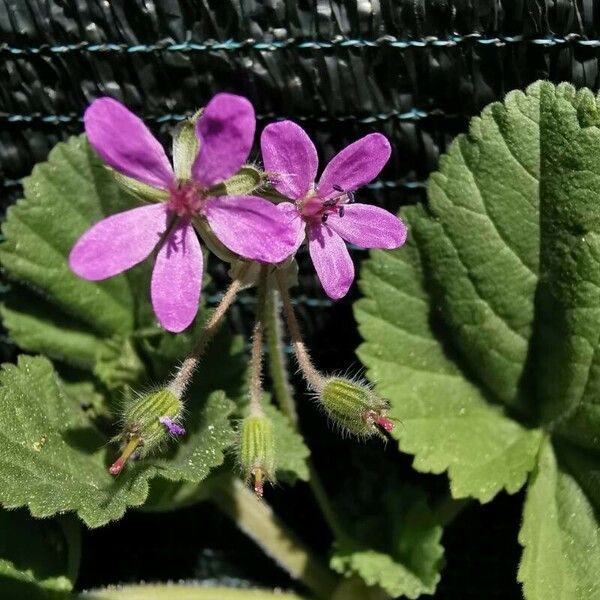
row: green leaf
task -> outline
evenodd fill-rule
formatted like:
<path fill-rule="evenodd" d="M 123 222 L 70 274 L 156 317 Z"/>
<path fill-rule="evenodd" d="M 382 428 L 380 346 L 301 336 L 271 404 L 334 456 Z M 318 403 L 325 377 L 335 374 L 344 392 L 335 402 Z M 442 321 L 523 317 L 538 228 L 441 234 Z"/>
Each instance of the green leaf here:
<path fill-rule="evenodd" d="M 440 571 L 443 564 L 443 549 L 440 543 L 442 529 L 436 522 L 426 503 L 422 493 L 415 488 L 401 486 L 395 482 L 391 471 L 386 471 L 387 480 L 377 490 L 377 503 L 365 502 L 365 495 L 374 495 L 368 487 L 368 482 L 361 480 L 361 491 L 346 497 L 346 518 L 350 517 L 350 537 L 340 540 L 331 559 L 332 568 L 348 577 L 357 575 L 369 586 L 378 586 L 394 597 L 402 595 L 411 598 L 434 593 L 440 577 Z M 348 503 L 355 503 L 354 511 L 349 509 Z"/>
<path fill-rule="evenodd" d="M 533 467 L 541 432 L 525 428 L 504 414 L 502 408 L 489 403 L 485 394 L 468 379 L 443 340 L 445 334 L 436 309 L 431 306 L 425 283 L 422 262 L 414 237 L 410 237 L 406 245 L 399 251 L 390 252 L 376 251 L 364 265 L 360 285 L 366 297 L 355 304 L 355 313 L 364 342 L 357 351 L 360 359 L 368 368 L 368 377 L 377 384 L 377 390 L 391 402 L 391 416 L 399 421 L 393 432 L 402 450 L 415 455 L 414 468 L 424 472 L 440 473 L 448 469 L 453 497 L 473 496 L 485 503 L 503 488 L 512 493 L 518 490 L 525 482 L 527 474 Z M 421 208 L 403 210 L 402 217 L 411 225 L 427 217 Z"/>
<path fill-rule="evenodd" d="M 542 203 L 540 207 L 540 220 L 542 231 L 540 254 L 540 284 L 537 291 L 539 310 L 536 316 L 536 338 L 538 399 L 544 421 L 569 439 L 592 448 L 600 449 L 600 277 L 600 154 L 600 130 L 598 126 L 598 101 L 588 89 L 576 93 L 571 86 L 560 86 L 556 92 L 552 86 L 543 87 L 541 111 L 545 134 L 542 139 Z"/>
<path fill-rule="evenodd" d="M 522 526 L 518 538 L 524 549 L 518 576 L 523 585 L 524 594 L 527 600 L 592 600 L 600 598 L 600 530 L 595 513 L 600 505 L 591 503 L 578 479 L 589 477 L 587 466 L 581 459 L 571 455 L 570 468 L 557 462 L 554 448 L 549 440 L 545 439 L 541 447 L 537 464 L 528 487 Z M 596 496 L 598 496 L 598 468 L 596 467 Z"/>
<path fill-rule="evenodd" d="M 526 360 L 534 315 L 534 303 L 539 257 L 539 107 L 540 85 L 535 84 L 525 93 L 518 91 L 509 93 L 503 103 L 495 103 L 485 108 L 481 116 L 472 120 L 468 135 L 459 135 L 440 162 L 440 170 L 432 175 L 429 182 L 430 209 L 433 219 L 419 221 L 412 232 L 424 251 L 430 271 L 433 295 L 445 298 L 439 309 L 453 342 L 473 374 L 500 400 L 512 405 L 520 405 L 520 381 Z"/>
<path fill-rule="evenodd" d="M 99 282 L 84 281 L 70 272 L 66 258 L 75 241 L 91 224 L 110 214 L 122 211 L 133 206 L 132 201 L 120 192 L 110 172 L 104 167 L 82 135 L 57 144 L 51 152 L 47 162 L 36 165 L 31 176 L 24 180 L 25 197 L 9 209 L 2 230 L 6 240 L 0 247 L 0 260 L 8 276 L 31 287 L 67 315 L 86 325 L 88 329 L 101 335 L 110 335 L 132 331 L 134 324 L 134 297 L 127 278 L 122 276 Z"/>
<path fill-rule="evenodd" d="M 308 481 L 309 473 L 307 461 L 310 455 L 310 451 L 304 442 L 303 438 L 294 428 L 287 417 L 278 409 L 270 403 L 265 403 L 265 411 L 267 415 L 273 422 L 275 434 L 275 448 L 277 479 L 293 485 L 297 479 Z"/>
<path fill-rule="evenodd" d="M 228 419 L 234 407 L 221 391 L 213 393 L 204 404 L 201 398 L 195 398 L 188 403 L 188 436 L 172 450 L 170 456 L 145 460 L 130 466 L 117 478 L 111 477 L 106 470 L 115 451 L 107 446 L 107 441 L 93 426 L 85 414 L 65 392 L 50 363 L 46 359 L 21 356 L 17 365 L 4 365 L 0 374 L 0 503 L 7 508 L 27 506 L 34 517 L 45 517 L 74 510 L 89 527 L 96 527 L 121 517 L 128 507 L 142 505 L 148 494 L 148 479 L 158 476 L 174 481 L 199 482 L 224 460 L 223 452 L 232 442 L 234 434 Z"/>
<path fill-rule="evenodd" d="M 25 197 L 9 209 L 3 228 L 5 240 L 0 246 L 0 261 L 7 276 L 17 282 L 0 312 L 13 340 L 25 350 L 41 353 L 77 368 L 96 371 L 102 382 L 113 388 L 137 382 L 142 375 L 142 369 L 130 338 L 136 328 L 146 326 L 154 322 L 147 297 L 149 263 L 141 265 L 123 275 L 99 282 L 86 281 L 74 275 L 68 267 L 68 254 L 77 238 L 94 223 L 109 215 L 128 209 L 136 205 L 132 198 L 120 191 L 112 173 L 107 170 L 89 146 L 83 135 L 58 144 L 51 152 L 47 162 L 38 164 L 24 184 Z"/>
<path fill-rule="evenodd" d="M 0 597 L 5 598 L 42 598 L 50 596 L 49 592 L 58 592 L 51 597 L 63 596 L 72 590 L 77 573 L 81 543 L 79 526 L 72 517 L 62 517 L 55 519 L 35 520 L 23 510 L 7 511 L 0 509 L 0 573 Z"/>

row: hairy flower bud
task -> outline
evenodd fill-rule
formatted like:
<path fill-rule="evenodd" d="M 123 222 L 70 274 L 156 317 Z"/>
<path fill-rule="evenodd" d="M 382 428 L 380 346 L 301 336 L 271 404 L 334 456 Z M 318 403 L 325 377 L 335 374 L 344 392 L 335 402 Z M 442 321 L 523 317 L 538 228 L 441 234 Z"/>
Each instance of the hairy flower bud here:
<path fill-rule="evenodd" d="M 114 475 L 120 473 L 128 459 L 134 456 L 142 457 L 168 441 L 171 437 L 183 435 L 185 431 L 179 423 L 183 410 L 183 406 L 179 397 L 174 391 L 167 387 L 142 395 L 126 405 L 123 411 L 123 426 L 122 431 L 116 438 L 121 444 L 123 451 L 121 455 L 110 468 L 110 473 Z"/>
<path fill-rule="evenodd" d="M 256 495 L 262 497 L 265 480 L 272 480 L 275 472 L 275 441 L 272 421 L 265 416 L 252 415 L 245 418 L 241 423 L 238 445 L 238 457 L 241 468 L 246 478 L 252 481 Z"/>
<path fill-rule="evenodd" d="M 374 434 L 384 437 L 381 430 L 388 432 L 393 429 L 393 423 L 385 414 L 389 409 L 389 402 L 377 394 L 367 384 L 342 377 L 332 377 L 327 379 L 318 397 L 319 402 L 334 424 L 341 428 L 342 430 L 360 437 L 368 437 Z"/>

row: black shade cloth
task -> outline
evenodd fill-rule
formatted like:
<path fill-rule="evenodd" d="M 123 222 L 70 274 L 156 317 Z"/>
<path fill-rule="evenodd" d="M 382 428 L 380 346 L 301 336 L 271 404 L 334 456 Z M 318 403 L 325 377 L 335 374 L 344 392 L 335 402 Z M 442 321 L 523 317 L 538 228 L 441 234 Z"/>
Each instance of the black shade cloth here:
<path fill-rule="evenodd" d="M 7 0 L 0 0 L 0 206 L 1 212 L 21 194 L 20 182 L 61 138 L 82 131 L 81 114 L 90 101 L 101 95 L 112 95 L 144 118 L 165 143 L 171 127 L 220 90 L 245 94 L 255 104 L 260 127 L 273 119 L 289 118 L 300 122 L 314 139 L 323 160 L 365 133 L 378 130 L 390 137 L 395 151 L 380 178 L 359 194 L 390 209 L 425 198 L 425 181 L 449 143 L 487 103 L 543 77 L 598 89 L 600 46 L 600 2 L 591 0 Z M 448 565 L 437 598 L 520 598 L 515 576 L 519 554 L 516 538 L 521 499 L 501 497 L 491 508 L 473 509 L 450 528 L 446 538 Z M 351 295 L 335 307 L 323 312 L 324 297 L 312 275 L 303 274 L 299 310 L 318 363 L 324 368 L 342 368 L 352 361 L 358 334 L 351 325 Z M 231 322 L 237 330 L 249 329 L 253 306 L 241 303 L 232 313 Z M 90 573 L 102 570 L 89 562 L 84 563 L 82 585 L 98 583 Z M 109 545 L 113 549 L 123 531 L 118 523 Z"/>

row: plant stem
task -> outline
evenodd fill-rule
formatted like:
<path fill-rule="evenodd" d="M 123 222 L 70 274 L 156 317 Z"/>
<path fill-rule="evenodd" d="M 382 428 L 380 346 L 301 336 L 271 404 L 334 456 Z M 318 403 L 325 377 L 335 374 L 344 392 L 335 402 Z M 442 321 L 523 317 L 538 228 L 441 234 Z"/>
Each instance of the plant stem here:
<path fill-rule="evenodd" d="M 287 415 L 293 425 L 297 426 L 298 418 L 288 374 L 287 363 L 282 339 L 283 335 L 279 303 L 279 293 L 276 288 L 272 288 L 268 290 L 265 312 L 265 331 L 268 350 L 269 370 L 271 377 L 275 398 L 282 412 Z"/>
<path fill-rule="evenodd" d="M 291 387 L 288 378 L 287 359 L 283 351 L 282 332 L 278 308 L 278 292 L 274 289 L 270 293 L 271 299 L 268 306 L 267 327 L 267 344 L 269 352 L 269 367 L 276 399 L 283 412 L 287 415 L 295 429 L 299 432 L 299 424 Z M 330 502 L 320 478 L 310 458 L 308 462 L 309 474 L 309 485 L 325 520 L 335 538 L 339 541 L 348 539 Z M 283 300 L 285 308 L 287 298 L 288 312 L 291 308 L 293 330 L 295 331 L 296 342 L 300 335 L 299 328 L 287 293 Z M 277 281 L 281 290 L 281 280 Z M 303 340 L 299 340 L 304 348 Z M 319 378 L 323 378 L 319 373 Z"/>
<path fill-rule="evenodd" d="M 237 278 L 233 280 L 228 288 L 203 329 L 191 353 L 183 362 L 175 377 L 169 386 L 174 393 L 180 397 L 188 386 L 197 367 L 208 345 L 217 331 L 224 316 L 234 300 L 242 286 L 242 279 L 249 268 L 251 263 L 247 263 L 242 268 Z"/>
<path fill-rule="evenodd" d="M 304 600 L 301 596 L 294 593 L 283 593 L 269 590 L 203 586 L 194 581 L 189 584 L 160 584 L 113 586 L 101 589 L 87 591 L 77 595 L 77 600 L 205 600 L 266 600 L 272 598 L 276 600 Z"/>
<path fill-rule="evenodd" d="M 254 416 L 259 416 L 263 414 L 262 403 L 262 362 L 264 330 L 265 305 L 267 290 L 267 267 L 263 264 L 260 271 L 256 309 L 251 351 L 250 374 L 250 401 L 249 406 L 250 414 Z"/>
<path fill-rule="evenodd" d="M 279 519 L 268 505 L 259 499 L 238 479 L 229 477 L 220 479 L 211 489 L 211 497 L 218 507 L 236 523 L 244 533 L 254 540 L 262 549 L 293 577 L 303 582 L 318 598 L 329 600 L 338 583 L 338 578 L 317 560 L 313 557 L 311 553 Z"/>
<path fill-rule="evenodd" d="M 317 393 L 321 391 L 324 385 L 325 379 L 315 367 L 308 351 L 302 339 L 298 322 L 296 318 L 289 294 L 284 275 L 281 271 L 276 271 L 276 277 L 280 294 L 283 302 L 283 310 L 294 351 L 299 368 L 310 388 Z"/>

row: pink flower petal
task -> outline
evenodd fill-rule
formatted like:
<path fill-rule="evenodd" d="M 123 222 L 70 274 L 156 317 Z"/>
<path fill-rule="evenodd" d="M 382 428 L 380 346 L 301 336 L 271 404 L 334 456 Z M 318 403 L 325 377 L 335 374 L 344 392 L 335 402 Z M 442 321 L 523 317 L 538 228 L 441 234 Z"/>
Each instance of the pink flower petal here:
<path fill-rule="evenodd" d="M 276 205 L 278 210 L 283 213 L 285 222 L 293 229 L 295 237 L 295 241 L 293 249 L 291 253 L 295 253 L 304 241 L 306 236 L 305 223 L 294 203 L 288 202 L 283 202 Z"/>
<path fill-rule="evenodd" d="M 125 271 L 145 259 L 152 251 L 167 228 L 168 220 L 168 212 L 164 203 L 136 208 L 113 215 L 95 224 L 82 235 L 72 249 L 69 258 L 70 268 L 79 276 L 88 280 L 101 280 Z"/>
<path fill-rule="evenodd" d="M 294 252 L 298 236 L 298 229 L 294 225 L 277 206 L 261 198 L 250 196 L 222 196 L 209 199 L 206 203 L 204 213 L 212 230 L 219 240 L 231 251 L 243 257 L 263 263 L 277 263 L 283 261 Z"/>
<path fill-rule="evenodd" d="M 308 228 L 308 242 L 310 255 L 320 281 L 327 295 L 333 299 L 338 299 L 346 295 L 354 279 L 354 266 L 344 242 L 341 237 L 326 225 L 318 222 L 312 222 Z"/>
<path fill-rule="evenodd" d="M 331 213 L 326 223 L 345 240 L 358 246 L 366 248 L 379 248 L 390 249 L 397 248 L 403 245 L 406 239 L 407 231 L 406 227 L 402 221 L 391 213 L 379 207 L 359 203 L 344 206 L 344 216 L 340 217 L 338 213 Z"/>
<path fill-rule="evenodd" d="M 206 186 L 214 185 L 234 175 L 245 162 L 252 146 L 255 129 L 255 115 L 253 106 L 245 97 L 224 93 L 214 96 L 207 105 L 197 123 L 196 132 L 200 142 L 200 150 L 192 167 L 192 172 L 194 179 Z"/>
<path fill-rule="evenodd" d="M 346 191 L 353 191 L 374 179 L 380 172 L 390 157 L 391 147 L 386 137 L 378 133 L 374 133 L 366 136 L 349 145 L 341 151 L 328 163 L 323 172 L 318 185 L 318 195 L 322 198 L 326 199 L 340 194 L 334 189 L 334 185 Z"/>
<path fill-rule="evenodd" d="M 119 172 L 154 187 L 166 189 L 172 184 L 174 176 L 171 166 L 163 148 L 142 121 L 119 102 L 109 97 L 103 97 L 94 101 L 86 110 L 84 116 L 85 131 L 91 145 L 105 162 Z"/>
<path fill-rule="evenodd" d="M 180 332 L 189 326 L 197 314 L 200 296 L 203 267 L 203 258 L 201 248 L 194 229 L 188 221 L 182 220 L 171 232 L 158 252 L 153 270 L 151 282 L 151 298 L 154 311 L 161 325 L 167 330 L 173 332 Z"/>
<path fill-rule="evenodd" d="M 261 136 L 261 149 L 265 171 L 271 175 L 275 189 L 286 197 L 296 200 L 305 196 L 315 181 L 318 167 L 318 156 L 314 145 L 304 130 L 293 121 L 283 121 L 270 124 L 265 127 Z"/>

